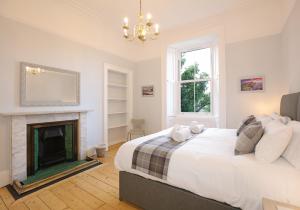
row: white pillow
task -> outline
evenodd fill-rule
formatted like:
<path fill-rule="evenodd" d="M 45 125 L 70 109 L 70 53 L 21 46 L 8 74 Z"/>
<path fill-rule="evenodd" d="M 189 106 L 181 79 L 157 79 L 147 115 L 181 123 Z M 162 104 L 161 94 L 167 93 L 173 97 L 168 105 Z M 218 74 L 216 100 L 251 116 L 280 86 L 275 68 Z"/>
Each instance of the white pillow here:
<path fill-rule="evenodd" d="M 266 127 L 266 125 L 274 120 L 271 116 L 267 115 L 256 115 L 255 118 L 256 116 L 256 120 L 261 122 L 263 127 Z"/>
<path fill-rule="evenodd" d="M 274 120 L 266 125 L 265 130 L 265 132 L 263 136 L 257 145 L 255 151 L 255 157 L 260 161 L 268 163 L 271 163 L 278 159 L 283 153 L 287 147 L 292 137 L 293 129 L 289 126 L 287 126 L 276 120 Z"/>
<path fill-rule="evenodd" d="M 273 113 L 269 116 L 275 120 L 277 120 L 281 122 L 286 125 L 291 121 L 291 118 L 286 116 L 282 116 L 275 112 Z"/>
<path fill-rule="evenodd" d="M 300 170 L 300 122 L 296 121 L 292 121 L 287 125 L 291 127 L 292 127 L 293 131 L 292 139 L 286 150 L 283 155 L 283 157 L 287 160 L 294 166 L 298 169 Z"/>

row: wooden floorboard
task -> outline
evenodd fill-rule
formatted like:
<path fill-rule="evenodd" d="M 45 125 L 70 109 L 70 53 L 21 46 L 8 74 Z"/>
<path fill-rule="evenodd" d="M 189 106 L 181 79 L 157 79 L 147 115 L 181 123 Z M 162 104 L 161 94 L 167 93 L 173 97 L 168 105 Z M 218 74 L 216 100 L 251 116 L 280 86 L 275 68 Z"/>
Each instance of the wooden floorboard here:
<path fill-rule="evenodd" d="M 116 209 L 112 207 L 106 204 L 104 205 L 97 210 L 114 210 Z"/>
<path fill-rule="evenodd" d="M 95 178 L 94 177 L 87 174 L 83 174 L 79 177 L 81 177 L 87 182 L 95 186 L 105 192 L 108 193 L 117 198 L 119 197 L 119 192 L 118 188 L 112 187 L 112 186 L 105 183 Z"/>
<path fill-rule="evenodd" d="M 113 187 L 118 188 L 119 184 L 119 181 L 117 176 L 113 174 L 112 173 L 110 177 L 109 175 L 99 172 L 100 171 L 93 171 L 89 172 L 89 175 Z"/>
<path fill-rule="evenodd" d="M 14 203 L 10 206 L 9 210 L 29 210 L 29 208 L 23 203 L 25 202 L 16 202 Z"/>
<path fill-rule="evenodd" d="M 88 210 L 92 209 L 81 200 L 77 199 L 77 197 L 73 195 L 73 193 L 72 192 L 68 190 L 64 187 L 59 186 L 59 187 L 50 190 L 55 194 L 55 195 L 61 198 L 66 205 L 75 210 L 79 210 L 84 209 Z"/>
<path fill-rule="evenodd" d="M 0 198 L 0 210 L 7 210 L 8 209 L 3 200 Z"/>
<path fill-rule="evenodd" d="M 134 210 L 139 208 L 125 202 L 119 201 L 119 176 L 118 171 L 114 166 L 114 157 L 121 144 L 110 146 L 107 157 L 99 159 L 103 164 L 97 167 L 81 173 L 57 183 L 41 190 L 33 193 L 16 201 L 15 201 L 6 188 L 0 188 L 0 210 L 77 210 Z"/>
<path fill-rule="evenodd" d="M 67 205 L 53 193 L 51 191 L 47 190 L 39 194 L 38 197 L 52 210 L 62 210 L 67 208 Z"/>
<path fill-rule="evenodd" d="M 31 210 L 42 210 L 40 209 L 46 210 L 50 210 L 50 208 L 42 201 L 37 197 L 34 197 L 25 201 L 25 205 Z"/>
<path fill-rule="evenodd" d="M 6 206 L 6 207 L 10 207 L 14 201 L 13 197 L 11 195 L 7 189 L 5 188 L 1 188 L 0 191 L 0 197 Z"/>

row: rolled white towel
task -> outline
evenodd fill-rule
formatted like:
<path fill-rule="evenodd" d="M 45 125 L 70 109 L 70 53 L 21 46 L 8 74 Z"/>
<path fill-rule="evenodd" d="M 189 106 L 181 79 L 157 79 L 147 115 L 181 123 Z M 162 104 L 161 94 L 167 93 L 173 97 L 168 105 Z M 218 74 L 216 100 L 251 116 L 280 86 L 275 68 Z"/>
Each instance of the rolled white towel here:
<path fill-rule="evenodd" d="M 175 141 L 179 142 L 183 142 L 189 139 L 190 137 L 191 139 L 191 132 L 189 127 L 185 126 L 175 126 L 172 132 L 172 139 Z"/>
<path fill-rule="evenodd" d="M 193 134 L 198 134 L 202 132 L 204 128 L 204 125 L 202 124 L 194 124 L 190 126 L 190 129 Z"/>

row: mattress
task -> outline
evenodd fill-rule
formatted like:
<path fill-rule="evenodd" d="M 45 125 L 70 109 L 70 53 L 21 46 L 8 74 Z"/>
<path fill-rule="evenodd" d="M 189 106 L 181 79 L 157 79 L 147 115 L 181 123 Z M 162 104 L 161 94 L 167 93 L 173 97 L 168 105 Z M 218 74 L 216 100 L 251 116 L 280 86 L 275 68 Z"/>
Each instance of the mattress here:
<path fill-rule="evenodd" d="M 211 128 L 206 130 L 176 150 L 171 157 L 168 171 L 167 180 L 162 180 L 136 170 L 131 169 L 133 152 L 138 145 L 143 142 L 162 135 L 168 135 L 172 129 L 166 130 L 147 136 L 130 141 L 122 145 L 118 151 L 115 158 L 115 165 L 120 171 L 124 171 L 142 176 L 142 177 L 165 183 L 173 186 L 187 190 L 200 196 L 212 199 L 246 210 L 262 210 L 262 198 L 264 197 L 300 206 L 300 171 L 295 168 L 282 158 L 271 164 L 261 163 L 256 160 L 254 154 L 243 155 L 239 156 L 234 156 L 234 148 L 236 140 L 236 130 L 232 129 L 221 129 Z"/>

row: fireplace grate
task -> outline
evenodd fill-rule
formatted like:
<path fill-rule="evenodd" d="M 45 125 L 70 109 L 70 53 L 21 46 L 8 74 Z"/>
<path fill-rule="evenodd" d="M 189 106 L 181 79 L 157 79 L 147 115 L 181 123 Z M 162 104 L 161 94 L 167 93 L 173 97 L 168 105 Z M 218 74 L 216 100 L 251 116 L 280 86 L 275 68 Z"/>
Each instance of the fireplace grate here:
<path fill-rule="evenodd" d="M 77 121 L 63 121 L 65 122 L 48 123 L 28 125 L 27 157 L 28 155 L 27 168 L 27 175 L 30 176 L 34 175 L 40 171 L 38 170 L 46 169 L 53 166 L 66 162 L 73 162 L 78 160 L 77 153 Z"/>

